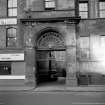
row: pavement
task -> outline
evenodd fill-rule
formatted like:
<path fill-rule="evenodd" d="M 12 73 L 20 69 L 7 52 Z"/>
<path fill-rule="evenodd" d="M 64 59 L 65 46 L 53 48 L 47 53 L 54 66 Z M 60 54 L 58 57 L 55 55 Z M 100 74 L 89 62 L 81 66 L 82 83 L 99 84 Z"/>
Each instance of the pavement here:
<path fill-rule="evenodd" d="M 8 85 L 10 84 L 0 85 L 0 91 L 28 91 L 43 92 L 50 92 L 48 91 L 53 92 L 66 92 L 67 91 L 80 92 L 78 91 L 83 92 L 92 92 L 90 91 L 95 92 L 105 92 L 105 85 L 90 85 L 86 86 L 88 85 L 77 86 L 71 87 L 72 86 L 67 86 L 64 81 L 62 82 L 63 81 L 59 81 L 55 82 L 57 81 L 53 81 L 51 82 L 47 82 L 43 83 L 43 82 L 37 85 L 39 86 L 36 87 L 32 85 L 31 86 L 23 84 L 18 85 L 20 84 L 17 85 L 17 84 Z"/>
<path fill-rule="evenodd" d="M 0 86 L 0 91 L 28 91 L 43 92 L 50 92 L 48 91 L 53 92 L 64 92 L 68 91 L 75 92 L 105 92 L 105 86 L 100 86 L 102 85 L 98 86 L 100 85 L 96 86 L 97 85 L 89 86 L 79 86 L 75 87 L 61 86 L 51 86 L 47 85 L 49 86 L 40 86 L 35 88 L 34 86 Z"/>
<path fill-rule="evenodd" d="M 105 92 L 105 86 L 84 86 L 70 87 L 66 87 L 54 86 L 56 87 L 46 86 L 48 87 L 44 86 L 46 87 L 39 87 L 34 90 L 35 91 L 43 91 L 41 92 L 46 91 L 59 91 L 57 92 L 61 91 L 65 91 L 64 92 L 68 91 L 75 92 L 92 92 L 90 91 L 95 92 L 103 92 L 101 91 Z"/>
<path fill-rule="evenodd" d="M 31 91 L 16 91 L 10 92 L 12 91 L 6 91 L 0 92 L 0 105 L 105 105 L 105 92 L 78 92 L 77 93 L 78 89 L 74 92 L 70 91 L 72 89 L 68 90 L 71 92 L 66 91 L 60 92 L 58 91 L 54 92 L 56 91 L 52 92 L 50 91 L 44 92 L 46 91 L 42 92 L 38 92 L 34 91 L 37 89 L 35 89 Z"/>

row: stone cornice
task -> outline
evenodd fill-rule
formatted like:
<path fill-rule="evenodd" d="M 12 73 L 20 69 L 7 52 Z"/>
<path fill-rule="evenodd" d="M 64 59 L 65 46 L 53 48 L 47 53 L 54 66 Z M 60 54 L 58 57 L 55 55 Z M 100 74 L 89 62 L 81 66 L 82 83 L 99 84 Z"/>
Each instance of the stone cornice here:
<path fill-rule="evenodd" d="M 46 23 L 49 22 L 47 23 L 61 22 L 72 24 L 78 24 L 79 23 L 81 18 L 79 17 L 56 17 L 54 18 L 28 18 L 20 19 L 20 20 L 23 24 L 32 23 L 32 24 L 35 23 Z"/>

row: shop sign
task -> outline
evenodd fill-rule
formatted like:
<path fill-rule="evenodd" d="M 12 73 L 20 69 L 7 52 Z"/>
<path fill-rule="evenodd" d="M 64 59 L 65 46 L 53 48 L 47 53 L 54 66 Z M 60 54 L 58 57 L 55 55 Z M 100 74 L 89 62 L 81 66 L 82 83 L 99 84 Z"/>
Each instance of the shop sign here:
<path fill-rule="evenodd" d="M 10 54 L 0 54 L 0 61 L 23 61 L 24 59 L 24 53 L 14 53 Z"/>
<path fill-rule="evenodd" d="M 5 80 L 10 79 L 16 79 L 14 80 L 19 79 L 25 79 L 25 75 L 0 75 L 0 79 L 4 79 L 2 80 L 7 79 Z"/>
<path fill-rule="evenodd" d="M 17 19 L 15 18 L 1 18 L 0 21 L 0 25 L 10 25 L 17 24 Z"/>

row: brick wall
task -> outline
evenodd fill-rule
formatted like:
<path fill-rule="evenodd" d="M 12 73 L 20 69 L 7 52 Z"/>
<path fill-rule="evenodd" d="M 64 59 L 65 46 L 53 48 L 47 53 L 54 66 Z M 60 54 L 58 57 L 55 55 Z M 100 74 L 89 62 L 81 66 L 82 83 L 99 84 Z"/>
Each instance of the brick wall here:
<path fill-rule="evenodd" d="M 58 10 L 69 9 L 74 9 L 75 7 L 75 0 L 57 0 L 56 3 L 57 8 L 56 6 L 57 11 Z M 29 0 L 31 1 L 27 0 L 27 8 L 30 8 L 34 11 L 43 11 L 44 9 L 44 0 Z"/>
<path fill-rule="evenodd" d="M 0 17 L 6 17 L 7 15 L 7 0 L 0 0 Z"/>
<path fill-rule="evenodd" d="M 5 48 L 6 46 L 6 31 L 5 27 L 0 27 L 0 48 Z"/>

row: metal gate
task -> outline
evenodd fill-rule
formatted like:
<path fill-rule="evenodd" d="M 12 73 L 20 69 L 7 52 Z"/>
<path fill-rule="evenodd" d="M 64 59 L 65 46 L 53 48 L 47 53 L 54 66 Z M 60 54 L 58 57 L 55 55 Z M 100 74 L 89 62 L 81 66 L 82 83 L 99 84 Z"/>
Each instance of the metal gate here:
<path fill-rule="evenodd" d="M 66 77 L 66 73 L 65 60 L 65 51 L 63 50 L 61 51 L 57 50 L 59 51 L 55 50 L 41 50 L 43 51 L 38 50 L 36 56 L 37 54 L 37 62 L 36 60 L 37 68 L 37 81 L 40 81 L 38 82 L 43 81 L 41 82 L 46 81 L 58 80 L 56 79 L 59 77 Z"/>

